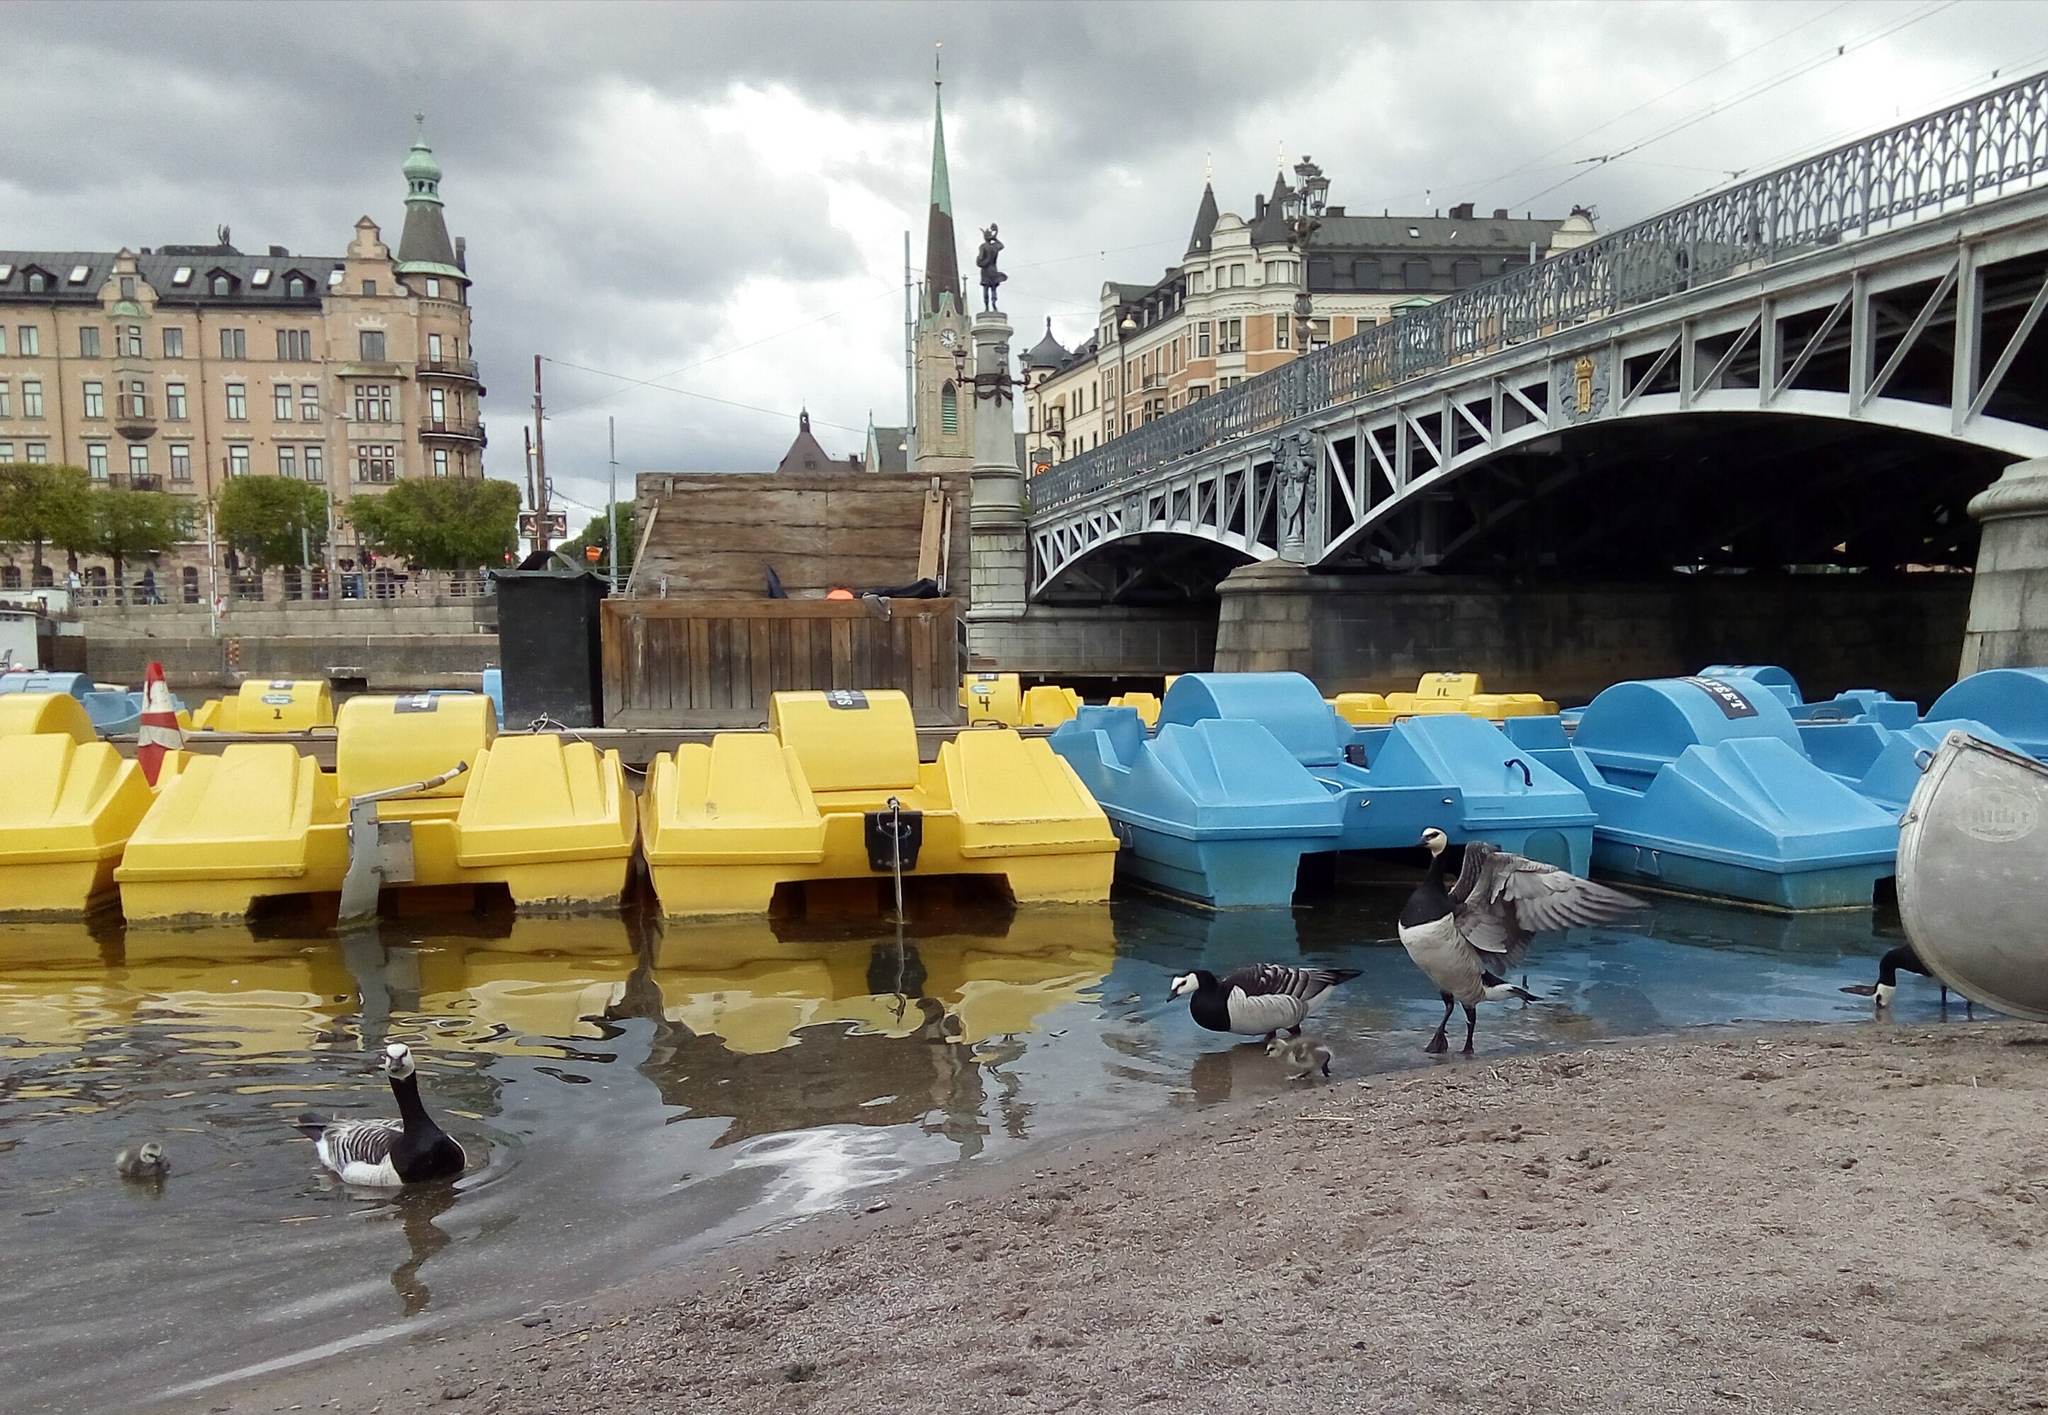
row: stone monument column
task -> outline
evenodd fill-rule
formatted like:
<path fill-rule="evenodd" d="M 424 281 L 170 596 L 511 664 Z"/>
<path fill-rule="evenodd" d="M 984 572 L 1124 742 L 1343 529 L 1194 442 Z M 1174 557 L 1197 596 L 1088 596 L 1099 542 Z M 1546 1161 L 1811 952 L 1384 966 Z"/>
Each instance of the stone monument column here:
<path fill-rule="evenodd" d="M 1961 678 L 1989 668 L 2048 666 L 2048 458 L 2038 458 L 2009 466 L 1998 481 L 1970 501 L 1967 509 L 1983 526 L 1959 670 Z"/>
<path fill-rule="evenodd" d="M 1023 503 L 1023 473 L 1018 464 L 1014 417 L 1015 387 L 1010 374 L 1011 325 L 999 310 L 986 310 L 976 316 L 971 327 L 974 455 L 970 517 L 971 569 L 971 606 L 968 612 L 970 646 L 979 654 L 988 635 L 976 632 L 975 624 L 1018 620 L 1025 613 L 1028 572 L 1028 539 Z"/>

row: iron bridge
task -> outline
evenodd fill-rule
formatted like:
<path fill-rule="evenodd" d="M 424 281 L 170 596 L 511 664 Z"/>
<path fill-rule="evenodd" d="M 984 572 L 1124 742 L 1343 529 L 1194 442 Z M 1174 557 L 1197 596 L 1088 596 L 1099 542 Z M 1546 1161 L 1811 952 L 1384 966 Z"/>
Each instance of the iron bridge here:
<path fill-rule="evenodd" d="M 2048 335 L 2033 339 L 2048 301 L 2048 72 L 1712 194 L 1400 317 L 1175 411 L 1029 480 L 1033 598 L 1100 602 L 1201 594 L 1232 565 L 1281 557 L 1320 570 L 1970 564 L 1975 531 L 1960 507 L 2012 460 L 2048 455 Z"/>

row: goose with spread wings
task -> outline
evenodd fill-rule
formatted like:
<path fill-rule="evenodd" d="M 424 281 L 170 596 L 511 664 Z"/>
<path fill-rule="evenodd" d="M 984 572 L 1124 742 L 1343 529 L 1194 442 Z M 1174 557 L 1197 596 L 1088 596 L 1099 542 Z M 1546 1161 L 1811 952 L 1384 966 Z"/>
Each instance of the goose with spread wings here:
<path fill-rule="evenodd" d="M 1478 841 L 1465 845 L 1461 871 L 1447 888 L 1445 882 L 1447 835 L 1432 827 L 1421 837 L 1432 858 L 1428 870 L 1399 915 L 1398 936 L 1412 959 L 1438 988 L 1446 1011 L 1426 1050 L 1435 1054 L 1448 1050 L 1446 1031 L 1454 1007 L 1462 1005 L 1468 1021 L 1464 1053 L 1472 1053 L 1477 1002 L 1515 997 L 1537 1001 L 1525 988 L 1509 983 L 1504 975 L 1524 959 L 1536 933 L 1581 925 L 1613 923 L 1646 906 L 1632 895 Z"/>
<path fill-rule="evenodd" d="M 1303 967 L 1268 962 L 1234 969 L 1220 977 L 1202 968 L 1173 978 L 1170 997 L 1189 996 L 1192 1019 L 1205 1029 L 1272 1038 L 1282 1032 L 1299 1033 L 1300 1026 L 1333 987 L 1359 976 L 1359 970 Z"/>
<path fill-rule="evenodd" d="M 429 1117 L 419 1094 L 415 1063 L 408 1047 L 401 1043 L 390 1043 L 379 1063 L 389 1079 L 402 1119 L 361 1119 L 337 1120 L 313 1112 L 301 1113 L 294 1126 L 314 1141 L 320 1161 L 349 1185 L 390 1188 L 454 1178 L 462 1173 L 468 1161 L 462 1147 Z"/>

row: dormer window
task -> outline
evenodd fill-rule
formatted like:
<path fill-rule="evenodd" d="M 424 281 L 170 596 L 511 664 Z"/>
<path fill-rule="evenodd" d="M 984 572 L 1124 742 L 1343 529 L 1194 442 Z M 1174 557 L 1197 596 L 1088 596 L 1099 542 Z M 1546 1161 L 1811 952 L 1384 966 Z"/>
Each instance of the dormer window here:
<path fill-rule="evenodd" d="M 259 268 L 253 274 L 250 282 L 252 287 L 260 289 L 267 288 L 271 281 L 273 272 L 268 268 Z"/>
<path fill-rule="evenodd" d="M 1408 236 L 1412 239 L 1419 239 L 1421 235 L 1419 227 L 1413 226 L 1408 227 Z"/>
<path fill-rule="evenodd" d="M 189 285 L 193 277 L 194 272 L 191 267 L 180 266 L 174 270 L 171 283 L 175 287 L 183 287 Z"/>
<path fill-rule="evenodd" d="M 0 263 L 0 283 L 3 283 L 11 279 L 15 268 L 11 263 Z"/>
<path fill-rule="evenodd" d="M 222 272 L 216 272 L 209 277 L 211 293 L 217 297 L 225 297 L 233 294 L 234 282 L 232 277 Z"/>
<path fill-rule="evenodd" d="M 90 266 L 81 264 L 72 267 L 69 276 L 69 283 L 74 285 L 83 284 L 88 278 L 90 274 Z"/>
<path fill-rule="evenodd" d="M 289 297 L 295 299 L 301 299 L 308 296 L 310 289 L 308 282 L 303 276 L 293 275 L 287 281 L 287 292 Z"/>
<path fill-rule="evenodd" d="M 120 297 L 124 300 L 134 300 L 137 296 L 137 284 L 136 277 L 123 274 L 120 278 Z"/>
<path fill-rule="evenodd" d="M 328 282 L 329 289 L 338 289 L 345 278 L 345 271 L 338 267 L 329 273 Z"/>
<path fill-rule="evenodd" d="M 25 273 L 25 288 L 30 293 L 41 293 L 48 290 L 48 277 L 42 270 L 30 269 Z"/>

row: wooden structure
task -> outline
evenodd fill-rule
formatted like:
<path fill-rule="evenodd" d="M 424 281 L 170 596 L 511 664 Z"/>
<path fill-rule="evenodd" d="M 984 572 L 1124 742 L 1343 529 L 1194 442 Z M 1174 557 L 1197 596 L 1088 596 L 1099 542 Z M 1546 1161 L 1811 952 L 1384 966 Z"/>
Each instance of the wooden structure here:
<path fill-rule="evenodd" d="M 629 587 L 631 596 L 765 597 L 771 568 L 791 597 L 820 596 L 834 587 L 862 591 L 906 585 L 926 572 L 964 600 L 969 582 L 968 506 L 971 488 L 965 472 L 939 477 L 908 474 L 783 473 L 642 473 L 637 479 L 637 520 L 646 531 Z"/>
<path fill-rule="evenodd" d="M 964 656 L 959 603 L 952 599 L 636 599 L 606 599 L 601 608 L 605 722 L 613 727 L 761 726 L 767 718 L 772 693 L 785 690 L 898 688 L 906 693 L 919 724 L 945 725 L 960 720 L 957 696 Z"/>

